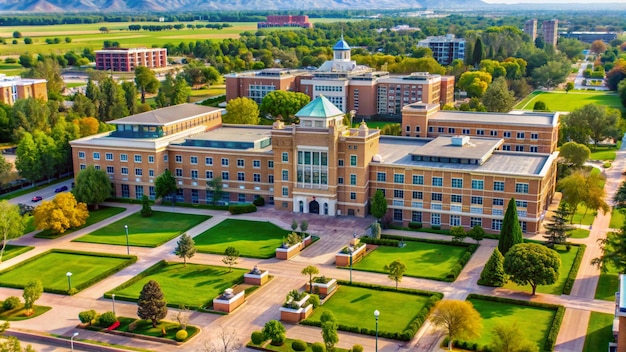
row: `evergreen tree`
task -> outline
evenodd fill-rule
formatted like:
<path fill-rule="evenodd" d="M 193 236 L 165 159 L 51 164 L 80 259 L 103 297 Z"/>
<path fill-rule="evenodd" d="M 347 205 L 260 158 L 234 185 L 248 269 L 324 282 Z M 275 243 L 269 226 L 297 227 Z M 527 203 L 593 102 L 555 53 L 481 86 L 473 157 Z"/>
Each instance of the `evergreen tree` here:
<path fill-rule="evenodd" d="M 138 308 L 137 314 L 139 318 L 152 321 L 152 325 L 155 329 L 159 320 L 165 318 L 168 310 L 166 301 L 164 300 L 164 296 L 159 284 L 155 280 L 151 280 L 144 285 L 141 291 L 137 302 Z"/>
<path fill-rule="evenodd" d="M 504 257 L 496 247 L 492 254 L 482 270 L 478 284 L 481 285 L 496 287 L 502 287 L 506 282 L 506 277 L 503 265 L 504 261 Z"/>
<path fill-rule="evenodd" d="M 505 77 L 498 77 L 489 85 L 482 98 L 482 102 L 489 112 L 509 112 L 515 104 L 514 94 L 509 90 Z"/>
<path fill-rule="evenodd" d="M 371 214 L 379 220 L 386 214 L 388 206 L 384 195 L 382 190 L 377 190 L 371 202 Z"/>
<path fill-rule="evenodd" d="M 131 82 L 123 82 L 121 86 L 124 96 L 124 100 L 129 114 L 134 114 L 137 109 L 137 102 L 136 97 L 138 93 L 136 86 Z"/>
<path fill-rule="evenodd" d="M 179 257 L 184 258 L 184 265 L 186 268 L 186 259 L 193 257 L 196 252 L 195 242 L 192 237 L 187 234 L 188 233 L 183 233 L 180 238 L 177 242 L 177 246 L 175 249 L 175 254 Z"/>
<path fill-rule="evenodd" d="M 477 38 L 475 43 L 474 48 L 472 55 L 472 60 L 471 65 L 476 66 L 482 61 L 483 57 L 483 46 L 482 42 L 480 38 Z"/>
<path fill-rule="evenodd" d="M 569 236 L 568 231 L 573 229 L 574 227 L 568 224 L 567 218 L 570 216 L 571 212 L 569 211 L 565 202 L 561 202 L 558 209 L 554 211 L 554 215 L 552 217 L 551 222 L 544 225 L 546 229 L 546 235 L 543 236 L 547 241 L 550 245 L 566 243 Z"/>
<path fill-rule="evenodd" d="M 523 243 L 523 237 L 517 214 L 516 203 L 514 198 L 511 198 L 508 204 L 502 224 L 498 246 L 498 248 L 502 255 L 506 255 L 510 248 L 519 243 Z"/>
<path fill-rule="evenodd" d="M 144 217 L 151 217 L 153 214 L 153 212 L 150 205 L 150 201 L 148 197 L 149 196 L 143 195 L 142 198 L 142 205 L 141 216 Z"/>

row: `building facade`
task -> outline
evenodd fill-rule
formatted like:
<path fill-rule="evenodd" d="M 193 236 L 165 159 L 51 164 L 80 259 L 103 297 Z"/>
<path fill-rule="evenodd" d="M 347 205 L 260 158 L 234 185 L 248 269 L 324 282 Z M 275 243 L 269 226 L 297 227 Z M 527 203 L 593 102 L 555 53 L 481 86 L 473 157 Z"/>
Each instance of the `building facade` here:
<path fill-rule="evenodd" d="M 618 33 L 614 32 L 591 32 L 576 31 L 572 32 L 566 32 L 560 33 L 560 37 L 576 39 L 586 43 L 592 43 L 597 40 L 601 40 L 608 43 L 617 38 Z"/>
<path fill-rule="evenodd" d="M 542 26 L 543 40 L 546 45 L 550 45 L 556 47 L 558 38 L 558 19 L 554 19 L 548 20 L 543 21 Z"/>
<path fill-rule="evenodd" d="M 461 38 L 457 38 L 452 34 L 448 34 L 444 36 L 427 37 L 427 38 L 418 42 L 418 47 L 426 47 L 432 49 L 433 57 L 440 65 L 449 65 L 453 60 L 458 59 L 464 60 L 465 56 L 465 40 Z"/>
<path fill-rule="evenodd" d="M 139 114 L 108 122 L 117 128 L 113 131 L 71 141 L 75 173 L 91 164 L 107 172 L 114 186 L 114 197 L 139 199 L 144 195 L 155 198 L 154 179 L 166 170 L 171 171 L 178 183 L 177 201 L 199 204 L 226 204 L 249 203 L 262 196 L 270 206 L 286 211 L 327 215 L 367 216 L 369 209 L 369 201 L 378 189 L 387 197 L 390 218 L 397 223 L 419 222 L 427 226 L 452 227 L 482 225 L 487 231 L 499 232 L 508 200 L 515 198 L 523 231 L 529 233 L 539 232 L 542 218 L 554 192 L 556 176 L 556 135 L 547 131 L 558 130 L 558 114 L 522 114 L 459 113 L 453 116 L 438 111 L 438 104 L 410 103 L 402 109 L 404 137 L 381 136 L 379 130 L 369 129 L 365 123 L 354 129 L 343 124 L 344 113 L 322 94 L 298 112 L 299 124 L 287 126 L 278 120 L 271 126 L 222 125 L 221 109 L 185 104 Z M 216 200 L 209 182 L 219 178 L 224 191 Z M 539 134 L 538 138 L 509 138 L 505 131 L 517 137 L 534 131 Z M 513 151 L 505 145 L 524 145 L 524 150 Z"/>
<path fill-rule="evenodd" d="M 7 76 L 3 74 L 0 74 L 0 103 L 9 105 L 13 105 L 17 99 L 22 99 L 33 98 L 40 99 L 47 101 L 48 98 L 47 93 L 47 81 L 44 79 L 29 79 L 16 76 Z"/>
<path fill-rule="evenodd" d="M 534 44 L 536 37 L 537 39 L 537 19 L 531 19 L 526 21 L 525 21 L 523 29 L 524 33 L 526 33 L 531 39 Z"/>
<path fill-rule="evenodd" d="M 257 28 L 287 27 L 313 28 L 313 24 L 309 20 L 308 15 L 268 15 L 266 21 L 257 23 Z"/>
<path fill-rule="evenodd" d="M 95 51 L 96 55 L 96 70 L 108 70 L 126 72 L 133 72 L 137 66 L 144 66 L 150 68 L 159 68 L 167 66 L 167 50 L 163 48 L 103 48 L 105 49 Z"/>
<path fill-rule="evenodd" d="M 358 65 L 351 58 L 351 48 L 342 38 L 333 48 L 333 59 L 326 62 L 316 70 L 299 70 L 274 68 L 257 71 L 229 74 L 225 75 L 227 101 L 239 97 L 247 97 L 260 103 L 265 95 L 274 90 L 286 90 L 305 93 L 312 99 L 323 95 L 345 113 L 353 111 L 356 116 L 367 117 L 377 115 L 385 115 L 400 116 L 402 106 L 415 102 L 423 102 L 437 104 L 454 103 L 454 76 L 447 76 L 418 72 L 407 75 L 391 75 L 385 71 L 376 71 L 366 66 Z"/>

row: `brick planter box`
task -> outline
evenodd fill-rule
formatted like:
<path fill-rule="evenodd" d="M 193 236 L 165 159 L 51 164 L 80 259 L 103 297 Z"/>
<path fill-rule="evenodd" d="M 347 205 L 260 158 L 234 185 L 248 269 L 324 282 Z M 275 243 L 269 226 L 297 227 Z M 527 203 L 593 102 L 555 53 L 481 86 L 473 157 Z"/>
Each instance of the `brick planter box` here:
<path fill-rule="evenodd" d="M 302 248 L 302 242 L 300 242 L 288 248 L 284 248 L 280 247 L 276 249 L 276 258 L 279 259 L 284 260 L 288 260 L 299 254 Z"/>
<path fill-rule="evenodd" d="M 213 300 L 213 310 L 223 312 L 229 313 L 233 311 L 240 306 L 245 302 L 245 291 L 242 291 L 230 298 L 225 298 L 223 294 L 219 296 Z"/>
<path fill-rule="evenodd" d="M 325 283 L 319 283 L 313 282 L 313 293 L 317 293 L 320 295 L 324 296 L 328 295 L 332 292 L 337 288 L 337 282 L 335 279 L 331 279 L 330 281 L 324 284 Z M 309 283 L 307 283 L 306 286 L 306 291 L 310 291 Z"/>
<path fill-rule="evenodd" d="M 295 309 L 284 307 L 279 308 L 281 315 L 280 320 L 285 322 L 294 323 L 298 323 L 303 320 L 307 319 L 313 312 L 313 306 L 310 304 L 305 307 L 300 307 L 302 308 Z"/>
<path fill-rule="evenodd" d="M 269 271 L 265 270 L 260 275 L 248 273 L 244 274 L 244 283 L 252 285 L 261 286 L 265 284 L 269 281 Z"/>
<path fill-rule="evenodd" d="M 350 254 L 347 254 L 340 252 L 336 254 L 336 258 L 335 265 L 339 267 L 345 267 L 350 265 Z M 358 248 L 352 253 L 352 258 L 354 264 L 356 262 L 365 256 L 366 252 L 366 245 L 362 245 L 362 246 Z"/>
<path fill-rule="evenodd" d="M 303 249 L 307 247 L 311 244 L 313 243 L 313 239 L 311 235 L 308 235 L 308 236 L 304 238 L 302 244 L 303 242 Z"/>

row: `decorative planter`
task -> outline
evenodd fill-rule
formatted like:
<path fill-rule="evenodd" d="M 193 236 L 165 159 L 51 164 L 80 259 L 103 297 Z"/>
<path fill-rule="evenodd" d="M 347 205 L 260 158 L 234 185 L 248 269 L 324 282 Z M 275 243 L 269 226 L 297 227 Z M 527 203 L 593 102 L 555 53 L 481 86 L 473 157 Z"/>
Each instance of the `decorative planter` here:
<path fill-rule="evenodd" d="M 312 236 L 310 235 L 306 235 L 308 236 L 304 238 L 302 244 L 303 242 L 303 249 L 312 244 L 313 240 Z"/>
<path fill-rule="evenodd" d="M 325 296 L 329 294 L 334 291 L 337 287 L 337 282 L 335 279 L 331 279 L 326 283 L 319 283 L 313 282 L 313 292 L 323 296 Z M 306 291 L 310 291 L 309 283 L 307 283 L 306 286 Z"/>
<path fill-rule="evenodd" d="M 303 320 L 307 319 L 313 312 L 313 306 L 310 304 L 305 307 L 301 307 L 297 309 L 295 309 L 284 307 L 279 308 L 281 315 L 280 320 L 286 322 L 294 323 L 298 323 Z"/>
<path fill-rule="evenodd" d="M 244 274 L 244 283 L 252 285 L 261 286 L 268 282 L 269 280 L 269 270 L 265 270 L 260 272 L 260 274 L 257 274 L 252 272 Z"/>
<path fill-rule="evenodd" d="M 335 265 L 339 267 L 345 267 L 350 265 L 350 254 L 348 254 L 340 252 L 336 254 L 336 258 Z M 362 246 L 356 249 L 352 254 L 352 260 L 354 264 L 356 262 L 366 255 L 366 247 L 367 246 L 363 245 Z"/>
<path fill-rule="evenodd" d="M 234 295 L 231 288 L 226 289 L 224 293 L 213 300 L 213 310 L 223 312 L 229 313 L 233 311 L 245 302 L 245 291 L 242 291 Z"/>
<path fill-rule="evenodd" d="M 302 248 L 302 242 L 300 242 L 290 247 L 286 248 L 284 248 L 280 247 L 276 249 L 276 258 L 279 259 L 284 260 L 288 260 L 299 254 Z"/>

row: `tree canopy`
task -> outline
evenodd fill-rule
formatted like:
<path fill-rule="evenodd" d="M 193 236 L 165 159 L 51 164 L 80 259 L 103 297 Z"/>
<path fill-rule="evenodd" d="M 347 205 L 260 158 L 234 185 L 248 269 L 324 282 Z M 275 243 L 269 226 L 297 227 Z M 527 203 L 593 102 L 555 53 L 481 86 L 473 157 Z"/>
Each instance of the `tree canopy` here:
<path fill-rule="evenodd" d="M 139 318 L 152 321 L 153 328 L 156 328 L 158 321 L 166 317 L 168 311 L 167 304 L 165 300 L 159 284 L 153 280 L 149 280 L 143 287 L 139 295 L 137 303 L 138 307 L 137 314 Z"/>
<path fill-rule="evenodd" d="M 176 180 L 172 174 L 169 170 L 165 170 L 161 175 L 157 176 L 155 183 L 155 196 L 158 198 L 162 198 L 168 196 L 172 196 L 172 202 L 175 203 L 175 196 L 178 188 L 177 185 Z"/>
<path fill-rule="evenodd" d="M 522 243 L 514 245 L 505 256 L 504 263 L 504 270 L 509 275 L 509 279 L 519 285 L 530 285 L 532 289 L 532 295 L 535 295 L 537 286 L 540 285 L 550 285 L 556 282 L 559 277 L 559 271 L 561 264 L 561 259 L 557 252 L 543 245 L 532 243 Z"/>
<path fill-rule="evenodd" d="M 469 97 L 475 97 L 480 98 L 483 96 L 492 80 L 492 76 L 488 72 L 482 71 L 469 71 L 462 74 L 461 75 L 457 84 L 457 87 L 462 90 L 467 92 Z"/>
<path fill-rule="evenodd" d="M 382 190 L 377 190 L 375 193 L 373 198 L 371 202 L 371 214 L 376 218 L 380 220 L 387 212 L 388 205 Z"/>
<path fill-rule="evenodd" d="M 238 97 L 229 101 L 226 106 L 226 113 L 223 117 L 223 121 L 224 123 L 257 125 L 260 120 L 259 113 L 259 107 L 255 101 L 246 97 Z"/>
<path fill-rule="evenodd" d="M 455 340 L 466 338 L 469 339 L 478 337 L 482 328 L 482 320 L 480 315 L 469 301 L 451 300 L 442 300 L 437 303 L 430 318 L 432 322 L 435 326 L 444 330 L 449 338 L 448 347 L 452 351 L 452 345 Z"/>
<path fill-rule="evenodd" d="M 575 167 L 581 167 L 589 158 L 591 152 L 589 148 L 584 144 L 582 144 L 571 141 L 564 144 L 559 148 L 559 156 L 567 162 Z"/>
<path fill-rule="evenodd" d="M 77 202 L 72 193 L 58 193 L 52 201 L 43 201 L 42 204 L 35 208 L 33 215 L 36 228 L 42 230 L 49 230 L 55 233 L 63 233 L 70 228 L 74 228 L 84 225 L 89 215 L 86 204 L 81 202 Z"/>
<path fill-rule="evenodd" d="M 1 262 L 7 242 L 12 239 L 22 236 L 26 227 L 26 220 L 20 213 L 18 205 L 11 204 L 6 200 L 2 200 L 0 203 L 0 236 L 2 236 L 2 245 L 0 249 L 0 262 Z"/>
<path fill-rule="evenodd" d="M 488 111 L 495 112 L 509 112 L 515 104 L 514 94 L 509 89 L 505 78 L 501 76 L 493 81 L 486 90 L 482 98 L 482 103 L 484 104 Z"/>
<path fill-rule="evenodd" d="M 617 232 L 609 232 L 605 238 L 601 238 L 598 242 L 602 251 L 602 255 L 593 259 L 591 264 L 595 265 L 601 269 L 601 271 L 606 273 L 610 268 L 614 268 L 617 272 L 622 273 L 626 272 L 626 221 Z"/>
<path fill-rule="evenodd" d="M 276 118 L 280 118 L 286 122 L 290 122 L 293 121 L 293 116 L 301 109 L 310 102 L 310 97 L 304 93 L 284 91 L 280 90 L 269 92 L 263 99 L 260 107 L 261 113 L 268 114 Z"/>
<path fill-rule="evenodd" d="M 195 254 L 197 250 L 196 245 L 195 247 L 195 242 L 191 236 L 186 233 L 183 233 L 177 242 L 177 245 L 174 252 L 178 257 L 183 258 L 184 262 L 184 266 L 186 267 L 186 258 L 192 258 Z"/>
<path fill-rule="evenodd" d="M 75 187 L 72 192 L 75 196 L 77 201 L 85 203 L 89 205 L 93 205 L 96 211 L 98 208 L 98 204 L 111 196 L 112 190 L 112 185 L 105 171 L 96 169 L 92 164 L 79 172 L 76 178 Z"/>
<path fill-rule="evenodd" d="M 621 137 L 621 129 L 620 125 L 621 121 L 619 111 L 605 106 L 594 104 L 588 104 L 571 112 L 571 113 L 563 118 L 564 126 L 564 134 L 572 140 L 580 144 L 588 145 L 591 141 L 595 147 L 606 138 L 614 138 L 616 139 Z"/>

